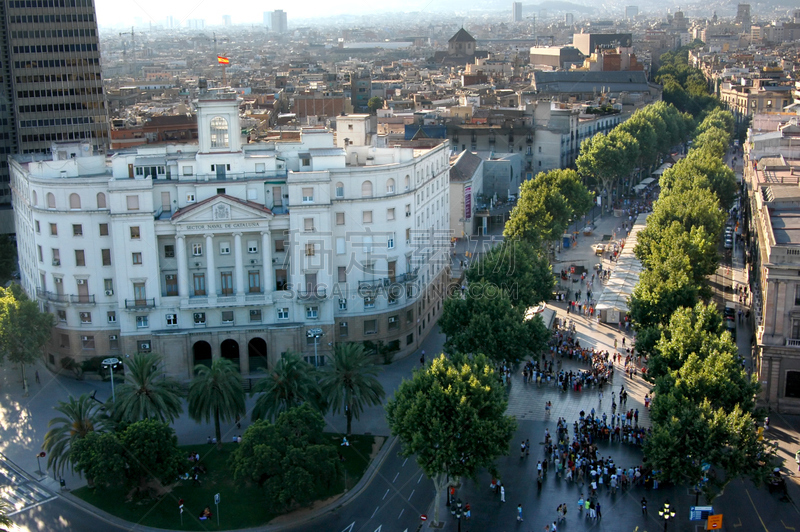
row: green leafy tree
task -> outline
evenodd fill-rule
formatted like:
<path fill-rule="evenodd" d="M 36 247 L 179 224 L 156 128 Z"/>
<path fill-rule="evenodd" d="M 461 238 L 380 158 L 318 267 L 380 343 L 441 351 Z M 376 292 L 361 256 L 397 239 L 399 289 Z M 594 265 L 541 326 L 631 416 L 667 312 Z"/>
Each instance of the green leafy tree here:
<path fill-rule="evenodd" d="M 592 193 L 586 188 L 577 172 L 571 169 L 556 169 L 543 173 L 537 175 L 533 182 L 535 186 L 549 188 L 558 192 L 566 201 L 569 211 L 569 217 L 574 219 L 587 213 L 592 207 L 594 203 Z"/>
<path fill-rule="evenodd" d="M 656 144 L 657 140 L 657 136 L 653 125 L 644 115 L 637 111 L 632 117 L 615 128 L 628 133 L 631 137 L 635 139 L 639 148 L 637 166 L 643 169 L 645 169 L 653 165 L 658 154 Z"/>
<path fill-rule="evenodd" d="M 496 361 L 516 362 L 526 358 L 536 356 L 546 348 L 549 333 L 538 314 L 530 319 L 525 319 L 525 308 L 514 307 L 508 294 L 500 288 L 484 281 L 469 284 L 465 299 L 454 297 L 446 300 L 442 315 L 439 320 L 440 329 L 447 337 L 445 348 L 448 352 L 481 353 Z"/>
<path fill-rule="evenodd" d="M 198 363 L 195 367 L 196 375 L 190 385 L 188 395 L 188 411 L 191 418 L 199 422 L 214 422 L 217 445 L 221 449 L 221 421 L 231 422 L 246 413 L 245 398 L 241 376 L 237 368 L 230 360 L 219 359 L 212 362 L 211 368 Z"/>
<path fill-rule="evenodd" d="M 750 413 L 744 411 L 738 405 L 730 411 L 723 409 L 714 409 L 708 400 L 697 403 L 687 398 L 670 394 L 662 396 L 656 393 L 651 409 L 663 408 L 657 405 L 662 402 L 664 411 L 668 413 L 663 420 L 653 421 L 652 433 L 645 441 L 644 452 L 651 467 L 659 472 L 659 478 L 664 481 L 680 485 L 702 485 L 705 497 L 709 503 L 732 480 L 745 475 L 758 484 L 766 478 L 772 466 L 772 453 L 758 438 L 755 421 Z M 703 471 L 705 463 L 725 471 L 724 477 L 708 475 Z"/>
<path fill-rule="evenodd" d="M 173 429 L 163 422 L 153 419 L 146 419 L 132 423 L 117 433 L 91 433 L 75 443 L 73 450 L 73 459 L 76 470 L 85 475 L 90 486 L 97 488 L 105 488 L 111 486 L 122 486 L 135 489 L 140 494 L 147 493 L 154 482 L 163 485 L 170 483 L 188 468 L 185 458 L 177 446 L 177 438 Z"/>
<path fill-rule="evenodd" d="M 140 492 L 146 492 L 149 484 L 154 481 L 164 485 L 173 482 L 175 478 L 188 469 L 185 458 L 177 445 L 177 437 L 174 430 L 168 424 L 152 419 L 134 422 L 118 435 L 120 443 L 125 452 L 124 459 L 125 478 L 128 486 L 134 487 Z"/>
<path fill-rule="evenodd" d="M 692 149 L 687 156 L 681 160 L 663 174 L 659 182 L 662 197 L 674 193 L 682 192 L 696 188 L 703 188 L 711 191 L 716 195 L 722 209 L 727 211 L 732 205 L 737 192 L 738 187 L 733 170 L 725 164 L 721 158 L 713 156 L 710 151 L 704 150 Z"/>
<path fill-rule="evenodd" d="M 274 420 L 280 413 L 305 403 L 309 403 L 320 406 L 321 402 L 321 394 L 317 381 L 315 368 L 303 360 L 298 353 L 288 352 L 268 373 L 266 377 L 258 381 L 252 388 L 251 396 L 257 396 L 256 402 L 251 414 L 252 420 L 263 419 Z"/>
<path fill-rule="evenodd" d="M 155 353 L 138 353 L 126 362 L 125 382 L 116 389 L 116 400 L 113 406 L 113 415 L 117 421 L 130 423 L 145 419 L 155 419 L 165 422 L 173 422 L 183 412 L 182 395 L 179 383 L 174 379 L 166 376 L 162 367 L 163 357 Z"/>
<path fill-rule="evenodd" d="M 412 379 L 403 381 L 394 396 L 386 405 L 387 418 L 393 435 L 398 436 L 403 446 L 401 455 L 414 456 L 426 475 L 433 480 L 436 491 L 436 501 L 433 519 L 434 525 L 439 523 L 439 508 L 447 483 L 462 477 L 474 478 L 482 468 L 493 469 L 495 460 L 509 452 L 509 444 L 516 428 L 516 421 L 505 413 L 507 403 L 504 389 L 488 358 L 482 355 L 468 356 L 454 353 L 449 360 L 443 355 L 436 358 L 429 367 L 415 372 Z"/>
<path fill-rule="evenodd" d="M 376 377 L 381 368 L 367 355 L 362 344 L 352 343 L 340 343 L 335 346 L 334 353 L 330 363 L 321 370 L 320 386 L 327 402 L 336 414 L 344 410 L 347 422 L 346 433 L 351 435 L 351 424 L 353 418 L 358 419 L 366 406 L 375 405 L 380 405 L 385 396 L 385 391 Z"/>
<path fill-rule="evenodd" d="M 618 181 L 621 174 L 620 170 L 627 167 L 621 147 L 614 139 L 602 133 L 598 133 L 588 138 L 581 143 L 580 154 L 576 160 L 576 164 L 579 174 L 589 181 L 596 183 L 603 196 L 603 210 L 609 209 L 608 203 L 611 197 L 611 191 Z"/>
<path fill-rule="evenodd" d="M 59 401 L 59 405 L 53 408 L 64 415 L 52 419 L 48 425 L 49 429 L 44 438 L 43 448 L 47 453 L 47 467 L 52 468 L 56 474 L 61 475 L 67 467 L 72 469 L 71 450 L 75 442 L 85 437 L 92 432 L 103 432 L 109 429 L 111 425 L 109 418 L 101 411 L 101 405 L 84 393 L 78 398 L 70 397 L 68 402 Z"/>
<path fill-rule="evenodd" d="M 4 286 L 7 282 L 11 280 L 13 275 L 17 268 L 17 254 L 16 245 L 9 235 L 4 234 L 0 236 L 0 285 Z"/>
<path fill-rule="evenodd" d="M 3 499 L 0 499 L 0 528 L 0 532 L 9 532 L 11 528 L 14 524 L 8 516 L 13 510 L 11 506 Z"/>
<path fill-rule="evenodd" d="M 591 208 L 593 199 L 591 194 L 582 183 L 576 172 L 572 170 L 554 170 L 540 173 L 533 179 L 524 182 L 520 188 L 520 197 L 504 230 L 504 234 L 507 239 L 520 239 L 535 245 L 545 242 L 557 240 L 563 234 L 571 220 L 583 215 Z"/>
<path fill-rule="evenodd" d="M 636 255 L 647 269 L 655 269 L 668 262 L 673 255 L 685 255 L 689 258 L 692 280 L 699 290 L 700 297 L 710 297 L 711 293 L 706 280 L 707 276 L 715 272 L 719 258 L 717 251 L 717 239 L 708 233 L 704 227 L 693 227 L 688 233 L 679 221 L 673 221 L 671 225 L 667 227 L 659 234 L 657 242 L 648 238 L 635 248 Z"/>
<path fill-rule="evenodd" d="M 93 488 L 97 487 L 102 488 L 121 485 L 125 477 L 125 463 L 122 457 L 125 453 L 116 433 L 112 432 L 101 433 L 95 432 L 89 432 L 86 436 L 74 442 L 71 453 L 74 469 L 87 478 L 88 487 Z"/>
<path fill-rule="evenodd" d="M 722 229 L 726 215 L 720 208 L 717 196 L 709 189 L 694 187 L 689 189 L 668 194 L 658 199 L 648 219 L 646 227 L 638 234 L 636 254 L 642 260 L 660 240 L 662 234 L 677 221 L 682 225 L 685 231 L 690 233 L 693 227 L 704 228 L 705 232 L 714 240 L 718 240 L 722 233 Z"/>
<path fill-rule="evenodd" d="M 324 421 L 320 413 L 307 404 L 283 411 L 275 424 L 262 420 L 255 421 L 244 433 L 241 444 L 236 447 L 230 460 L 235 479 L 248 479 L 263 487 L 266 495 L 266 504 L 271 511 L 280 512 L 294 507 L 307 505 L 328 493 L 340 477 L 342 469 L 337 450 L 323 434 Z"/>
<path fill-rule="evenodd" d="M 549 260 L 540 250 L 528 242 L 516 240 L 506 240 L 481 257 L 481 260 L 473 262 L 466 273 L 467 282 L 471 283 L 482 281 L 498 286 L 508 293 L 512 303 L 516 307 L 528 308 L 551 298 L 555 282 Z"/>
<path fill-rule="evenodd" d="M 367 103 L 367 106 L 372 114 L 376 114 L 378 109 L 382 109 L 384 105 L 384 100 L 380 97 L 376 96 L 369 99 Z"/>
<path fill-rule="evenodd" d="M 700 289 L 694 281 L 694 275 L 692 266 L 688 256 L 678 253 L 674 253 L 668 257 L 667 262 L 658 264 L 654 268 L 643 271 L 632 293 L 629 304 L 629 311 L 632 322 L 637 329 L 655 327 L 666 324 L 674 311 L 681 307 L 693 307 L 699 300 Z"/>
<path fill-rule="evenodd" d="M 620 155 L 620 167 L 617 168 L 618 176 L 622 177 L 632 173 L 639 159 L 640 152 L 638 142 L 630 133 L 620 128 L 614 128 L 608 135 L 609 141 L 613 142 Z"/>
<path fill-rule="evenodd" d="M 25 375 L 25 366 L 37 361 L 42 355 L 42 349 L 49 339 L 53 325 L 53 318 L 51 314 L 41 312 L 37 303 L 29 299 L 21 287 L 16 283 L 7 288 L 0 287 L 0 362 L 4 355 L 10 362 L 20 365 L 22 373 L 23 385 L 27 393 L 27 381 Z"/>

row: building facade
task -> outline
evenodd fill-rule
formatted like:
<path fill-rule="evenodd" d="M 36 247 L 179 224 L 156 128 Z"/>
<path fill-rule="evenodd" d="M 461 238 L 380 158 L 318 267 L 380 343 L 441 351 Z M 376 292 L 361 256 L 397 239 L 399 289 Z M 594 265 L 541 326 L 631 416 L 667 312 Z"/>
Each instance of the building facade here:
<path fill-rule="evenodd" d="M 0 64 L 2 68 L 2 102 L 0 108 L 0 203 L 10 203 L 9 174 L 5 154 L 47 153 L 53 141 L 81 141 L 89 143 L 96 149 L 105 149 L 108 138 L 108 120 L 103 90 L 95 10 L 92 0 L 8 0 L 0 3 Z"/>
<path fill-rule="evenodd" d="M 301 352 L 311 364 L 322 364 L 337 342 L 365 342 L 368 346 L 405 353 L 416 348 L 438 316 L 449 275 L 447 254 L 449 243 L 448 142 L 429 149 L 373 148 L 369 136 L 368 115 L 338 116 L 336 134 L 324 128 L 304 129 L 299 139 L 248 144 L 240 137 L 238 102 L 234 93 L 204 92 L 197 102 L 198 143 L 137 148 L 107 156 L 93 154 L 89 143 L 53 144 L 51 157 L 35 154 L 15 156 L 11 165 L 22 286 L 57 318 L 45 357 L 50 368 L 59 369 L 64 359 L 83 360 L 96 356 L 115 356 L 150 351 L 164 354 L 168 373 L 189 379 L 194 365 L 222 357 L 236 361 L 244 374 L 256 375 L 289 351 Z"/>

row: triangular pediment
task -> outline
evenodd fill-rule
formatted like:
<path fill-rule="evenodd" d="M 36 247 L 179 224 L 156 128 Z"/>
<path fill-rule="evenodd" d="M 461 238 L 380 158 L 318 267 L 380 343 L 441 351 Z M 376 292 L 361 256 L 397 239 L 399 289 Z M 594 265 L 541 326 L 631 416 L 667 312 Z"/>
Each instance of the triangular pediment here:
<path fill-rule="evenodd" d="M 223 194 L 219 194 L 197 203 L 183 208 L 175 212 L 170 219 L 173 224 L 201 224 L 205 225 L 212 224 L 236 224 L 248 222 L 267 221 L 272 220 L 273 214 L 270 209 L 259 203 L 241 200 L 237 198 Z"/>

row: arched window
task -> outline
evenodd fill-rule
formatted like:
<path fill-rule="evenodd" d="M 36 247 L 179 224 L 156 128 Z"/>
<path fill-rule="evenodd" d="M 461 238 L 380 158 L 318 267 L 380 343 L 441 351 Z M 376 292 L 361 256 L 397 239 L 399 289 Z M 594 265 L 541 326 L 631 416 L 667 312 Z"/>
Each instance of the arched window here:
<path fill-rule="evenodd" d="M 38 206 L 38 198 L 37 194 L 35 190 L 33 190 L 32 193 L 31 198 L 33 206 Z"/>
<path fill-rule="evenodd" d="M 391 178 L 387 180 L 386 186 L 386 190 L 387 194 L 394 194 L 395 192 L 395 183 L 394 179 Z"/>
<path fill-rule="evenodd" d="M 212 119 L 210 123 L 210 130 L 211 148 L 225 148 L 229 146 L 229 138 L 228 123 L 225 118 L 217 116 Z"/>
<path fill-rule="evenodd" d="M 364 181 L 362 184 L 362 197 L 372 197 L 373 195 L 373 187 L 371 181 Z"/>
<path fill-rule="evenodd" d="M 51 209 L 55 209 L 56 207 L 56 203 L 54 195 L 52 193 L 48 193 L 47 196 L 47 208 Z"/>
<path fill-rule="evenodd" d="M 339 198 L 343 198 L 344 196 L 344 186 L 342 182 L 337 182 L 335 185 L 335 197 Z"/>
<path fill-rule="evenodd" d="M 81 209 L 81 204 L 80 197 L 77 193 L 72 193 L 69 197 L 69 203 L 70 209 Z"/>
<path fill-rule="evenodd" d="M 96 195 L 97 207 L 99 209 L 103 209 L 107 208 L 106 197 L 104 193 L 100 192 Z"/>
<path fill-rule="evenodd" d="M 407 191 L 410 189 L 410 176 L 408 175 L 406 175 L 404 179 L 404 190 Z"/>

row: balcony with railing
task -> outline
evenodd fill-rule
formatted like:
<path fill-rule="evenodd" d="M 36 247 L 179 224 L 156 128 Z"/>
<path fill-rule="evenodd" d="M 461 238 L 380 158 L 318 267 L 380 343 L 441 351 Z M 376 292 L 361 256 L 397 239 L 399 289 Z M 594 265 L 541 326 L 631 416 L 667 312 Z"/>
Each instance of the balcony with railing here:
<path fill-rule="evenodd" d="M 400 283 L 409 282 L 413 282 L 417 280 L 418 276 L 418 267 L 412 271 L 408 272 L 401 275 L 397 276 L 396 282 Z"/>
<path fill-rule="evenodd" d="M 313 287 L 308 290 L 297 290 L 297 298 L 301 300 L 317 300 L 326 298 L 326 289 L 322 287 Z"/>
<path fill-rule="evenodd" d="M 378 278 L 380 279 L 362 280 L 358 281 L 358 288 L 361 292 L 361 290 L 376 290 L 382 287 L 389 286 L 390 282 L 390 278 Z"/>
<path fill-rule="evenodd" d="M 37 288 L 37 298 L 46 300 L 54 302 L 67 303 L 69 302 L 69 295 L 52 292 L 45 291 Z"/>
<path fill-rule="evenodd" d="M 151 298 L 150 299 L 144 298 L 146 299 L 125 299 L 125 309 L 140 309 L 155 308 L 155 300 Z"/>
<path fill-rule="evenodd" d="M 786 344 L 785 342 L 786 347 L 800 348 L 800 339 L 794 339 L 788 338 L 785 340 Z"/>
<path fill-rule="evenodd" d="M 95 305 L 95 296 L 86 294 L 84 295 L 69 295 L 70 303 L 74 304 L 87 305 Z"/>

